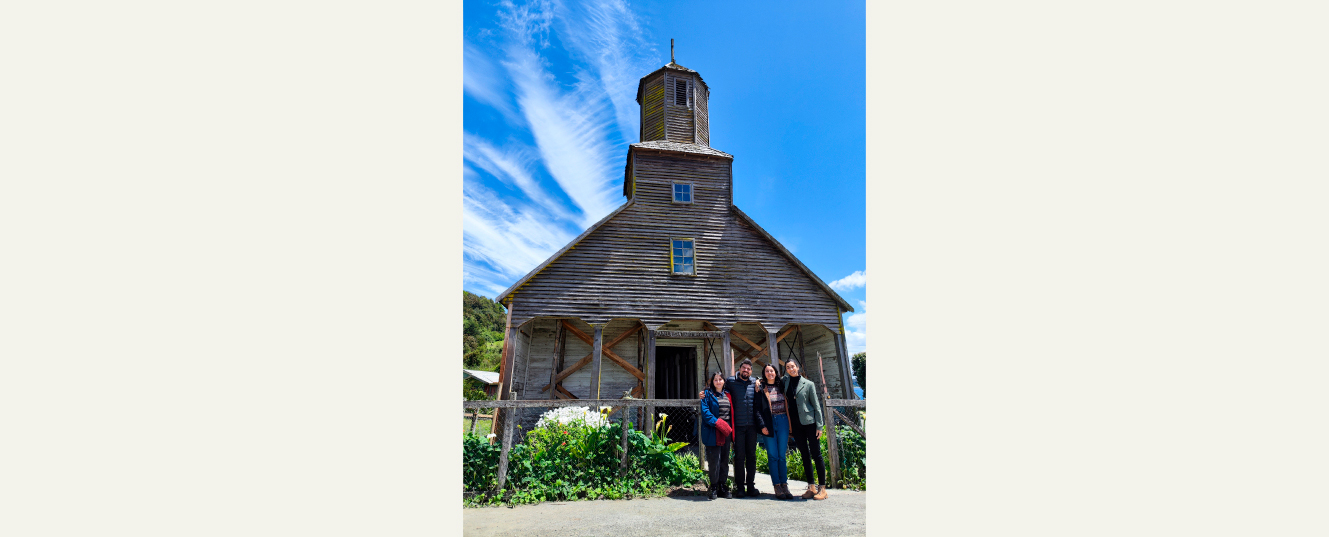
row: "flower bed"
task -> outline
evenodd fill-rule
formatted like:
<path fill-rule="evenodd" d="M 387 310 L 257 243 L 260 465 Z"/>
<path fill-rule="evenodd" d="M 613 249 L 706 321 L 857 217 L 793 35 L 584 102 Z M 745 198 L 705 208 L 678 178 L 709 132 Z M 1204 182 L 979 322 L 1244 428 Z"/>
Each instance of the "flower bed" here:
<path fill-rule="evenodd" d="M 503 491 L 495 488 L 500 445 L 490 444 L 486 438 L 466 433 L 463 440 L 464 505 L 518 504 L 585 499 L 615 499 L 662 495 L 671 487 L 696 483 L 705 476 L 695 455 L 676 453 L 685 443 L 666 444 L 662 440 L 667 427 L 662 419 L 650 437 L 637 429 L 628 432 L 627 468 L 620 468 L 622 430 L 620 423 L 612 423 L 601 414 L 584 407 L 562 407 L 543 414 L 536 428 L 528 432 L 524 441 L 513 446 L 509 453 L 508 475 Z"/>

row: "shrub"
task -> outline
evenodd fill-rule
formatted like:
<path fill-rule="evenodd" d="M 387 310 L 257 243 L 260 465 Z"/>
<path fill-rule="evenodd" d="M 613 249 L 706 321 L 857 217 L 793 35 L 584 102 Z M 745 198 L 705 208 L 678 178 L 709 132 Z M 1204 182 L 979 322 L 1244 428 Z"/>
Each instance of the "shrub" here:
<path fill-rule="evenodd" d="M 668 487 L 695 483 L 704 477 L 695 455 L 675 453 L 686 443 L 662 444 L 637 429 L 628 432 L 628 463 L 626 468 L 620 468 L 622 429 L 620 423 L 610 423 L 597 413 L 582 408 L 573 410 L 557 409 L 543 414 L 539 426 L 529 431 L 522 443 L 513 446 L 509 453 L 508 476 L 503 491 L 496 491 L 496 470 L 500 448 L 475 435 L 466 435 L 464 446 L 466 505 L 501 503 L 517 504 L 582 499 L 618 499 L 660 494 Z"/>

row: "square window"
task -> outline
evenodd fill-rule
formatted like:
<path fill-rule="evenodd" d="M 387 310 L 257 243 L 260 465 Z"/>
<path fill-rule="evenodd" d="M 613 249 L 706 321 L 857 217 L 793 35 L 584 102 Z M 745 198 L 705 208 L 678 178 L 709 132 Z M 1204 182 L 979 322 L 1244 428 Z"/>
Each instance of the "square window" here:
<path fill-rule="evenodd" d="M 673 201 L 676 203 L 692 203 L 692 185 L 683 183 L 673 183 Z"/>
<path fill-rule="evenodd" d="M 672 272 L 676 274 L 695 274 L 695 258 L 694 243 L 692 239 L 671 239 L 671 258 Z"/>

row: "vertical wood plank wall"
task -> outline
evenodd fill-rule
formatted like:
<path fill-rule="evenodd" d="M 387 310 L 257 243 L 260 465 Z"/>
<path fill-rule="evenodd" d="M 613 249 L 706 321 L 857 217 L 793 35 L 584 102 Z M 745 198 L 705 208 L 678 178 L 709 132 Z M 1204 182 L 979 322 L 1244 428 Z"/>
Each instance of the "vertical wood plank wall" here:
<path fill-rule="evenodd" d="M 664 75 L 661 73 L 651 80 L 646 81 L 643 85 L 641 141 L 665 140 L 665 111 L 664 107 L 665 95 Z"/>
<path fill-rule="evenodd" d="M 708 106 L 709 91 L 704 84 L 698 83 L 696 94 L 696 143 L 705 146 L 710 146 L 709 131 Z"/>
<path fill-rule="evenodd" d="M 664 87 L 664 113 L 665 140 L 684 143 L 693 143 L 695 139 L 694 110 L 687 103 L 680 105 L 674 104 L 675 84 L 696 84 L 695 79 L 691 76 L 676 74 L 671 71 L 666 71 Z"/>

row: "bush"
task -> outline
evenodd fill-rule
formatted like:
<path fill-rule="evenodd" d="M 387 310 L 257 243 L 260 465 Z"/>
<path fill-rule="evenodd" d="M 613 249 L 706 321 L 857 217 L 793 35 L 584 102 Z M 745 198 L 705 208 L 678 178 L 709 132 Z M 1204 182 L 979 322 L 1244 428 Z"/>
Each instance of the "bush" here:
<path fill-rule="evenodd" d="M 662 494 L 668 487 L 696 483 L 705 476 L 695 455 L 675 453 L 684 443 L 666 445 L 635 429 L 628 432 L 628 462 L 626 468 L 620 468 L 622 430 L 620 423 L 608 423 L 593 412 L 554 409 L 541 417 L 540 426 L 529 431 L 522 443 L 513 446 L 509 453 L 508 477 L 503 491 L 495 491 L 499 447 L 478 436 L 467 434 L 464 439 L 465 505 L 504 503 L 516 504 L 583 499 L 618 499 Z"/>

